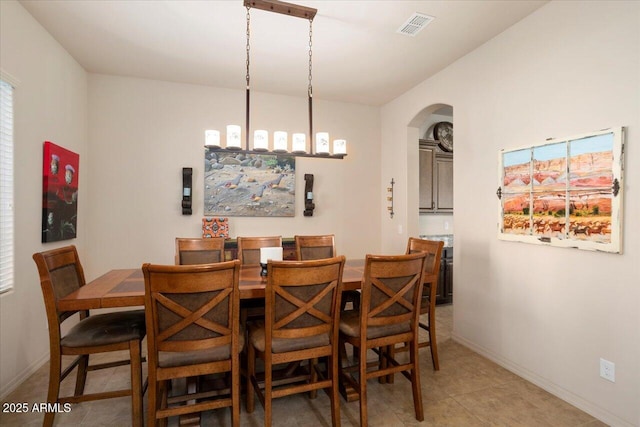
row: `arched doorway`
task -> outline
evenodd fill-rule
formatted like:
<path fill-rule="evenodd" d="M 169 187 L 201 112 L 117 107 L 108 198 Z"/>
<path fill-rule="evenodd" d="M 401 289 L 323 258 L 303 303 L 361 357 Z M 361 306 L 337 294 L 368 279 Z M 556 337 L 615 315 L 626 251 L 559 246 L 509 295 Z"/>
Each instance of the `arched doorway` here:
<path fill-rule="evenodd" d="M 414 183 L 408 196 L 408 208 L 411 213 L 408 217 L 410 224 L 409 228 L 416 230 L 415 235 L 423 236 L 446 235 L 453 234 L 453 145 L 442 144 L 435 132 L 436 128 L 443 122 L 453 124 L 453 106 L 446 104 L 434 104 L 424 108 L 410 121 L 409 125 L 411 138 L 415 138 L 417 129 L 418 143 L 410 140 L 408 154 L 410 162 L 417 165 L 409 171 L 408 181 Z"/>

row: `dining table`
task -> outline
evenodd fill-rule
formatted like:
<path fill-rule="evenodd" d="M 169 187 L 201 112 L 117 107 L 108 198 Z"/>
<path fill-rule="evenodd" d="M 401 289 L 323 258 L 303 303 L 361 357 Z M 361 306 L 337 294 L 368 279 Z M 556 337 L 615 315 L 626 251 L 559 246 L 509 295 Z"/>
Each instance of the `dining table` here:
<path fill-rule="evenodd" d="M 58 310 L 63 311 L 69 311 L 127 307 L 144 306 L 145 285 L 142 270 L 141 268 L 114 269 L 91 281 L 70 294 L 58 300 Z M 265 298 L 265 290 L 267 283 L 267 277 L 260 275 L 261 265 L 243 265 L 240 270 L 239 286 L 240 300 Z M 364 271 L 364 259 L 354 259 L 345 261 L 342 278 L 344 290 L 355 290 L 360 289 Z"/>

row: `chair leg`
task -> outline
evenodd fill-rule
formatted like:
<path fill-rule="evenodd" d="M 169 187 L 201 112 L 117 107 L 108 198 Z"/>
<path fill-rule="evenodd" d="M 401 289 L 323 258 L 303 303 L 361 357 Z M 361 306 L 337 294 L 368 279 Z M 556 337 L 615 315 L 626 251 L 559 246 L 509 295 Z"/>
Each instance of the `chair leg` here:
<path fill-rule="evenodd" d="M 272 386 L 273 388 L 272 379 L 272 363 L 271 358 L 269 354 L 265 354 L 265 366 L 264 373 L 265 377 L 264 382 L 265 389 L 264 390 L 264 427 L 272 427 Z"/>
<path fill-rule="evenodd" d="M 52 352 L 50 359 L 49 387 L 48 390 L 47 402 L 52 404 L 57 403 L 60 389 L 61 369 L 61 358 L 60 354 L 56 352 Z M 43 426 L 49 427 L 53 425 L 55 415 L 55 411 L 46 411 L 44 417 Z"/>
<path fill-rule="evenodd" d="M 365 344 L 366 343 L 362 342 L 359 348 L 359 359 L 358 363 L 359 369 L 359 393 L 360 415 L 360 427 L 368 427 L 367 401 L 367 391 L 366 387 L 367 379 L 367 364 L 366 353 L 367 349 Z"/>
<path fill-rule="evenodd" d="M 421 388 L 419 370 L 419 347 L 416 336 L 415 340 L 410 343 L 410 357 L 412 366 L 411 373 L 411 380 L 416 420 L 420 421 L 424 420 L 423 408 L 421 392 Z"/>
<path fill-rule="evenodd" d="M 131 381 L 132 405 L 132 427 L 141 427 L 143 423 L 142 383 L 141 349 L 141 340 L 134 340 L 129 343 L 130 347 Z"/>
<path fill-rule="evenodd" d="M 395 344 L 394 344 L 387 347 L 387 353 L 389 360 L 394 359 L 395 359 Z M 386 383 L 389 384 L 393 384 L 394 382 L 394 374 L 388 374 L 386 378 Z M 387 362 L 387 366 L 389 365 Z"/>
<path fill-rule="evenodd" d="M 154 373 L 150 371 L 148 377 L 148 392 L 147 421 L 146 423 L 147 427 L 152 427 L 156 426 L 156 413 L 158 406 L 158 398 L 160 391 L 159 385 L 155 378 Z"/>
<path fill-rule="evenodd" d="M 317 371 L 318 358 L 314 358 L 309 360 L 309 365 L 310 383 L 316 383 L 317 381 L 318 376 Z M 317 396 L 317 389 L 316 389 L 309 391 L 309 395 L 310 399 L 315 399 Z"/>
<path fill-rule="evenodd" d="M 247 350 L 247 364 L 246 387 L 246 409 L 248 413 L 254 412 L 255 408 L 255 392 L 253 383 L 252 379 L 255 375 L 255 350 L 251 344 L 249 343 Z"/>
<path fill-rule="evenodd" d="M 434 370 L 437 371 L 439 370 L 439 362 L 437 348 L 436 335 L 436 331 L 435 310 L 430 310 L 429 317 L 429 327 L 428 332 L 429 334 L 430 348 Z"/>
<path fill-rule="evenodd" d="M 171 380 L 164 380 L 160 382 L 160 408 L 168 408 L 168 397 L 169 389 L 171 389 Z M 169 418 L 165 417 L 160 419 L 159 426 L 166 427 L 168 424 L 168 419 Z"/>
<path fill-rule="evenodd" d="M 379 370 L 383 370 L 387 368 L 388 364 L 387 357 L 386 359 L 385 355 L 388 350 L 387 346 L 383 347 L 378 348 L 378 368 Z M 387 383 L 387 378 L 391 375 L 386 375 L 388 376 L 384 376 L 378 377 L 378 383 L 383 384 Z"/>
<path fill-rule="evenodd" d="M 338 361 L 336 357 L 337 353 L 334 348 L 332 357 L 330 355 L 328 362 L 331 366 L 327 366 L 328 375 L 332 376 L 331 377 L 331 392 L 330 396 L 331 400 L 332 426 L 335 427 L 340 427 L 340 407 L 339 384 L 339 380 Z"/>
<path fill-rule="evenodd" d="M 76 376 L 76 385 L 74 395 L 76 396 L 80 396 L 84 393 L 85 383 L 86 383 L 87 369 L 89 361 L 89 354 L 81 356 L 78 364 L 78 368 Z"/>
<path fill-rule="evenodd" d="M 241 385 L 240 376 L 240 369 L 239 356 L 236 355 L 232 361 L 231 381 L 232 415 L 232 427 L 240 427 L 240 408 L 241 404 L 240 399 L 240 389 Z"/>

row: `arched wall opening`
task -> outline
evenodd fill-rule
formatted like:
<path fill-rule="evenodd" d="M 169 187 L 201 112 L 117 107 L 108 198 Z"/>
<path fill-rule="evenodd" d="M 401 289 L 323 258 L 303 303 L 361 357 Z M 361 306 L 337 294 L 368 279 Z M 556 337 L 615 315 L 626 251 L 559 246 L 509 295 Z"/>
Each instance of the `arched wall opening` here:
<path fill-rule="evenodd" d="M 419 140 L 434 140 L 433 128 L 436 122 L 447 121 L 453 123 L 453 108 L 450 104 L 438 103 L 427 106 L 420 111 L 408 122 L 407 137 L 407 181 L 408 185 L 407 204 L 407 227 L 410 236 L 428 236 L 453 234 L 453 211 L 427 212 L 420 212 L 420 179 Z"/>

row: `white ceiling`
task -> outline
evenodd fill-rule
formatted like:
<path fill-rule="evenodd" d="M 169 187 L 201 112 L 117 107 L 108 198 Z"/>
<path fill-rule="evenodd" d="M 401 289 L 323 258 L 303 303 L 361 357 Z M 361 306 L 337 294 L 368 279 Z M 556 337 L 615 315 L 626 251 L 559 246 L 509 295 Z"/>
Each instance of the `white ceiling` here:
<path fill-rule="evenodd" d="M 320 99 L 378 105 L 388 102 L 489 40 L 543 5 L 546 1 L 491 1 L 487 0 L 409 1 L 334 1 L 298 1 L 302 5 L 319 9 L 313 24 L 313 97 Z M 208 1 L 102 0 L 21 0 L 20 2 L 88 72 L 118 75 L 238 89 L 245 88 L 246 28 L 246 11 L 241 0 Z M 251 13 L 251 90 L 306 97 L 308 81 L 308 20 L 253 9 Z M 436 17 L 434 21 L 414 37 L 397 34 L 397 30 L 415 11 Z"/>

